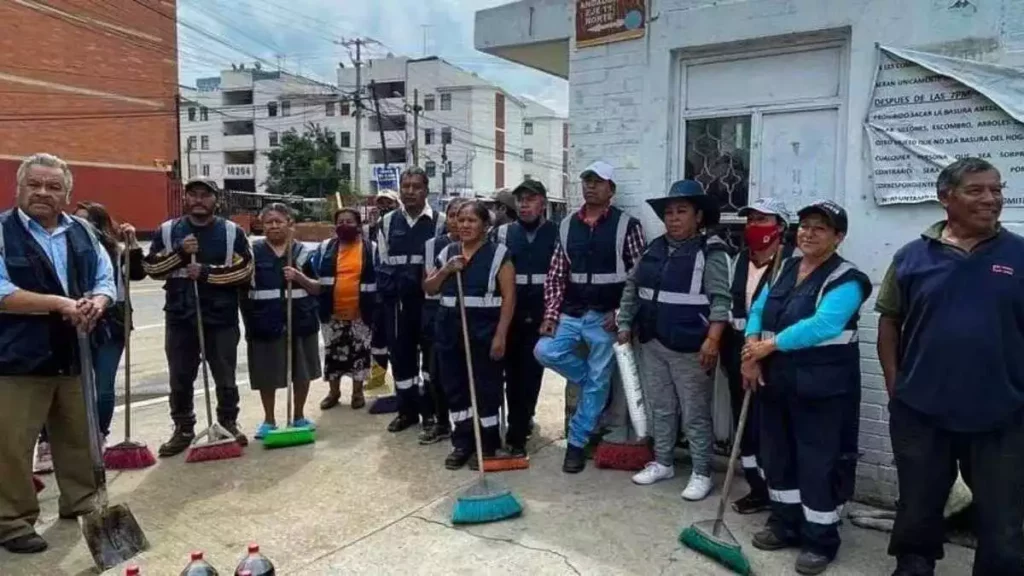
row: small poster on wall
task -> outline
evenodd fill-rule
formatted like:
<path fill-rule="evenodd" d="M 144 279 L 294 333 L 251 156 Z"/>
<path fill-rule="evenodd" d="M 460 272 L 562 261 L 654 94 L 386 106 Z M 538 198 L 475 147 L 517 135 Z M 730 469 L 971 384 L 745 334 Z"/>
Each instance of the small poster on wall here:
<path fill-rule="evenodd" d="M 645 0 L 576 0 L 575 20 L 576 24 L 576 48 L 582 48 L 644 37 L 646 23 Z"/>
<path fill-rule="evenodd" d="M 876 202 L 880 205 L 918 203 L 937 200 L 936 179 L 943 168 L 957 159 L 972 156 L 986 159 L 999 169 L 1006 184 L 1004 201 L 1007 206 L 1024 206 L 1024 83 L 1024 72 L 1006 67 L 920 52 L 882 47 L 866 128 L 871 150 L 871 169 Z"/>

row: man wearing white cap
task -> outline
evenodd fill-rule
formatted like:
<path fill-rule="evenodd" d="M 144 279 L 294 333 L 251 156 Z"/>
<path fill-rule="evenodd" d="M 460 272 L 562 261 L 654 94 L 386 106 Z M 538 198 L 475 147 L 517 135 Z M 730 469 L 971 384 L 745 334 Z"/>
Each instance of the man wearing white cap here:
<path fill-rule="evenodd" d="M 641 258 L 645 243 L 641 223 L 610 204 L 615 193 L 614 168 L 606 162 L 596 161 L 582 172 L 584 204 L 579 211 L 566 217 L 560 224 L 559 233 L 560 244 L 555 250 L 545 284 L 545 314 L 540 329 L 542 336 L 535 347 L 535 356 L 540 363 L 580 386 L 580 399 L 570 422 L 568 444 L 563 467 L 565 473 L 578 473 L 584 469 L 586 460 L 584 448 L 609 398 L 613 351 L 616 335 L 615 311 L 618 306 L 628 273 Z M 585 341 L 589 352 L 586 358 L 578 356 L 578 344 Z"/>

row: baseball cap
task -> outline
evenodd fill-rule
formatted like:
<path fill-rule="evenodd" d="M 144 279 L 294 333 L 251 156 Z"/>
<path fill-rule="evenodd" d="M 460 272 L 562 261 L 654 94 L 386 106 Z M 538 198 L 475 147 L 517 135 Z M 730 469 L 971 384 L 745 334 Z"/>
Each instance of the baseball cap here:
<path fill-rule="evenodd" d="M 585 179 L 589 176 L 596 176 L 602 180 L 613 181 L 614 173 L 614 168 L 608 163 L 600 160 L 592 163 L 581 173 L 580 178 Z"/>
<path fill-rule="evenodd" d="M 494 195 L 493 200 L 496 204 L 502 205 L 514 211 L 517 209 L 517 203 L 514 194 L 507 189 L 500 190 Z"/>
<path fill-rule="evenodd" d="M 815 202 L 800 209 L 797 216 L 801 219 L 813 214 L 818 214 L 822 216 L 835 228 L 837 232 L 844 233 L 848 232 L 848 217 L 845 209 L 833 201 L 829 200 L 821 200 Z"/>
<path fill-rule="evenodd" d="M 520 193 L 533 194 L 537 194 L 546 197 L 546 189 L 542 183 L 536 180 L 526 179 L 513 190 L 512 195 L 519 195 Z"/>
<path fill-rule="evenodd" d="M 768 197 L 763 197 L 755 200 L 750 204 L 741 208 L 736 214 L 740 217 L 745 217 L 752 212 L 776 216 L 787 223 L 791 220 L 791 216 L 784 202 L 779 199 Z"/>
<path fill-rule="evenodd" d="M 389 199 L 396 203 L 400 203 L 400 197 L 396 191 L 390 189 L 386 189 L 379 191 L 375 198 L 375 200 L 383 198 Z"/>
<path fill-rule="evenodd" d="M 203 186 L 209 189 L 214 194 L 219 195 L 221 191 L 215 180 L 204 177 L 192 177 L 185 183 L 184 190 L 188 190 L 199 186 Z"/>

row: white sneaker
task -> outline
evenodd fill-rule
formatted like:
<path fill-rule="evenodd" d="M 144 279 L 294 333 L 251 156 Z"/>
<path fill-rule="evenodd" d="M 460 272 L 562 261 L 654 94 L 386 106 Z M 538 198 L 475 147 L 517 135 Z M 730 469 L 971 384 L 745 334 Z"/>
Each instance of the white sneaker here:
<path fill-rule="evenodd" d="M 670 479 L 674 477 L 674 467 L 663 465 L 657 462 L 649 462 L 644 469 L 633 476 L 632 481 L 639 485 L 649 485 L 662 480 Z"/>
<path fill-rule="evenodd" d="M 49 443 L 45 442 L 39 442 L 36 447 L 35 460 L 33 471 L 36 474 L 45 474 L 53 472 L 53 465 L 50 447 Z"/>
<path fill-rule="evenodd" d="M 708 496 L 712 490 L 713 486 L 712 478 L 695 474 L 690 477 L 688 484 L 680 496 L 687 501 L 698 501 L 702 500 Z"/>

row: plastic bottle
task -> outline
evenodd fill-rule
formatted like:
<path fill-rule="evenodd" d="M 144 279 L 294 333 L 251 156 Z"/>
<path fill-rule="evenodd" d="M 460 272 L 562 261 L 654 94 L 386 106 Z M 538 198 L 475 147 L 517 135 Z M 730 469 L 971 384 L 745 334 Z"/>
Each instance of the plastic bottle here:
<path fill-rule="evenodd" d="M 235 576 L 242 576 L 243 572 L 248 571 L 251 576 L 275 576 L 275 569 L 271 561 L 260 553 L 259 544 L 253 543 L 248 546 L 248 552 L 238 565 L 235 572 Z"/>
<path fill-rule="evenodd" d="M 141 576 L 140 568 L 136 565 L 129 565 L 126 569 L 125 576 Z"/>
<path fill-rule="evenodd" d="M 203 552 L 199 551 L 191 552 L 191 561 L 178 576 L 219 576 L 217 571 L 207 562 L 203 559 Z"/>

